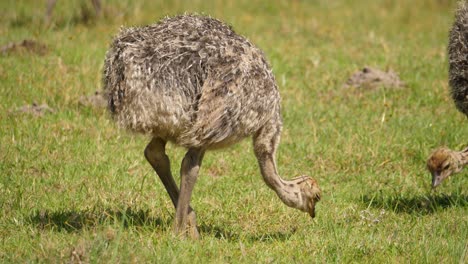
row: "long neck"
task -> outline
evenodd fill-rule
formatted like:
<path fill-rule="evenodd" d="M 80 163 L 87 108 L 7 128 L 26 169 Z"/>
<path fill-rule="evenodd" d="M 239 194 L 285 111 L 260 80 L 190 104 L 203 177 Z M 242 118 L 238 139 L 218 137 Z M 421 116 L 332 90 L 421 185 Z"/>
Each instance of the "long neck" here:
<path fill-rule="evenodd" d="M 457 153 L 457 159 L 462 168 L 467 165 L 468 165 L 468 147 L 466 147 L 466 148 L 458 152 Z"/>
<path fill-rule="evenodd" d="M 452 160 L 452 164 L 454 165 L 453 169 L 453 173 L 459 173 L 468 163 L 468 147 L 460 151 L 456 151 L 452 150 L 450 151 L 450 155 Z"/>
<path fill-rule="evenodd" d="M 259 164 L 262 176 L 265 182 L 270 188 L 274 190 L 282 201 L 287 205 L 294 208 L 301 209 L 303 203 L 302 199 L 303 199 L 300 188 L 300 184 L 306 180 L 306 177 L 302 177 L 296 178 L 292 180 L 285 180 L 280 177 L 277 171 L 276 164 L 273 155 L 266 154 L 262 156 L 262 158 L 258 159 Z"/>

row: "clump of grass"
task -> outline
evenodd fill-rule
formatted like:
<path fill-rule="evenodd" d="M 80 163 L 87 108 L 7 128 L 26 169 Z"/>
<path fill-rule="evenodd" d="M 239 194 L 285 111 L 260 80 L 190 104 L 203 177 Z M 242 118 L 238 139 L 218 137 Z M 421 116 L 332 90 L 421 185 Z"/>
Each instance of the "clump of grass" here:
<path fill-rule="evenodd" d="M 421 262 L 464 263 L 467 259 L 467 200 L 465 171 L 445 183 L 435 192 L 430 191 L 430 177 L 425 168 L 425 159 L 434 147 L 441 145 L 460 148 L 460 140 L 468 133 L 465 118 L 457 112 L 449 96 L 447 81 L 446 43 L 455 2 L 428 1 L 294 1 L 276 2 L 265 9 L 263 4 L 245 0 L 235 2 L 201 1 L 103 1 L 103 17 L 93 18 L 90 2 L 58 1 L 51 26 L 43 24 L 45 5 L 29 1 L 0 1 L 2 38 L 0 46 L 32 38 L 47 46 L 47 53 L 41 56 L 30 52 L 8 54 L 0 59 L 0 208 L 0 261 L 5 262 L 249 262 Z M 208 14 L 232 24 L 236 31 L 246 36 L 264 50 L 273 67 L 282 97 L 284 128 L 279 154 L 280 174 L 287 178 L 307 174 L 317 178 L 324 193 L 314 221 L 301 212 L 285 207 L 262 182 L 249 139 L 227 150 L 207 153 L 193 196 L 192 206 L 196 209 L 202 238 L 197 242 L 180 240 L 172 235 L 174 209 L 163 187 L 141 153 L 149 139 L 118 130 L 101 107 L 80 104 L 80 98 L 99 90 L 103 59 L 111 39 L 121 26 L 150 24 L 164 16 L 185 11 Z M 394 70 L 407 85 L 396 91 L 382 87 L 369 91 L 342 88 L 348 77 L 365 66 Z M 55 111 L 39 116 L 10 112 L 33 102 L 49 105 Z M 169 144 L 173 173 L 177 173 L 184 151 Z"/>

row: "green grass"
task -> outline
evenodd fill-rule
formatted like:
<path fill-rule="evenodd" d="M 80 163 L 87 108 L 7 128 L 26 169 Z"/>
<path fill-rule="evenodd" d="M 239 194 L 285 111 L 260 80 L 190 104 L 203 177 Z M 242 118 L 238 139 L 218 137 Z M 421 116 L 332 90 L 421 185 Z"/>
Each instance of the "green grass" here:
<path fill-rule="evenodd" d="M 351 262 L 378 263 L 468 263 L 468 239 L 466 170 L 445 183 L 435 192 L 430 191 L 430 176 L 425 167 L 425 160 L 432 149 L 442 144 L 456 149 L 465 146 L 468 129 L 466 118 L 455 109 L 448 92 L 446 47 L 455 1 L 391 0 L 365 1 L 275 1 L 268 4 L 258 1 L 104 1 L 104 17 L 95 19 L 90 1 L 58 1 L 51 24 L 43 23 L 45 1 L 0 1 L 0 46 L 26 39 L 34 39 L 48 46 L 48 52 L 43 57 L 26 51 L 0 55 L 0 262 L 87 262 L 218 263 L 222 262 L 269 263 Z M 226 21 L 265 51 L 276 75 L 282 97 L 284 128 L 278 158 L 280 172 L 285 179 L 308 173 L 318 180 L 323 192 L 316 219 L 284 205 L 262 181 L 249 139 L 226 150 L 207 153 L 193 196 L 192 205 L 197 211 L 201 239 L 196 242 L 174 238 L 172 232 L 174 209 L 162 185 L 143 156 L 143 150 L 150 138 L 118 130 L 103 109 L 79 106 L 78 99 L 99 89 L 104 55 L 112 37 L 121 26 L 149 24 L 163 17 L 186 11 L 204 13 Z M 349 75 L 367 65 L 397 71 L 408 86 L 399 90 L 381 88 L 374 91 L 347 90 L 341 87 Z M 56 111 L 41 117 L 15 113 L 11 110 L 34 101 L 47 104 Z M 170 145 L 168 151 L 172 161 L 172 169 L 176 175 L 184 150 Z"/>

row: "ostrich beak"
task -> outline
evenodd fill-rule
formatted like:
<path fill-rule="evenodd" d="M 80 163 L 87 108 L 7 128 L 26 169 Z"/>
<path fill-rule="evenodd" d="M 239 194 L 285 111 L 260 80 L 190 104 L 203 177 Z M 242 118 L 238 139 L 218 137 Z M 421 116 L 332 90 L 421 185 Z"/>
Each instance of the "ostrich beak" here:
<path fill-rule="evenodd" d="M 432 174 L 432 188 L 436 188 L 442 181 L 442 175 L 439 173 L 435 172 L 433 173 Z"/>
<path fill-rule="evenodd" d="M 315 207 L 311 209 L 309 213 L 309 215 L 313 218 L 315 218 Z"/>
<path fill-rule="evenodd" d="M 316 214 L 315 213 L 315 201 L 314 201 L 310 203 L 308 208 L 308 212 L 311 217 L 314 218 L 315 218 Z"/>

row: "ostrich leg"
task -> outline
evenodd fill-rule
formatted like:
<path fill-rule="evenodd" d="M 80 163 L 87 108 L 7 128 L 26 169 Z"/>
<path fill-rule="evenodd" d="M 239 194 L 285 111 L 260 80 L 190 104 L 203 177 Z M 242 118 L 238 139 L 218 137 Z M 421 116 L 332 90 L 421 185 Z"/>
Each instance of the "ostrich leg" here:
<path fill-rule="evenodd" d="M 96 14 L 98 17 L 101 16 L 101 1 L 99 0 L 92 0 L 92 3 L 94 7 Z"/>
<path fill-rule="evenodd" d="M 176 209 L 175 230 L 176 234 L 185 236 L 186 232 L 189 231 L 191 238 L 198 238 L 198 232 L 196 226 L 196 222 L 195 215 L 189 205 L 192 192 L 196 182 L 204 154 L 204 149 L 190 148 L 186 154 L 182 162 L 181 169 L 181 190 Z"/>
<path fill-rule="evenodd" d="M 50 22 L 53 10 L 55 6 L 56 2 L 56 0 L 48 0 L 47 4 L 46 15 L 45 20 L 46 18 L 46 22 Z"/>
<path fill-rule="evenodd" d="M 46 15 L 46 22 L 50 22 L 53 10 L 54 10 L 56 3 L 57 0 L 48 0 L 47 4 Z M 101 16 L 101 0 L 92 0 L 92 3 L 96 13 L 96 16 Z"/>
<path fill-rule="evenodd" d="M 146 158 L 158 175 L 169 195 L 175 208 L 177 208 L 177 202 L 179 198 L 179 190 L 171 173 L 170 162 L 168 157 L 165 152 L 166 141 L 156 137 L 151 140 L 151 141 L 147 146 L 144 152 Z M 190 226 L 196 226 L 196 218 L 194 210 L 189 206 L 188 209 L 188 222 Z M 193 237 L 197 238 L 198 236 L 197 230 L 195 228 L 194 232 Z"/>

